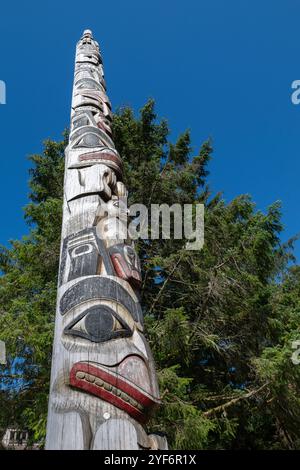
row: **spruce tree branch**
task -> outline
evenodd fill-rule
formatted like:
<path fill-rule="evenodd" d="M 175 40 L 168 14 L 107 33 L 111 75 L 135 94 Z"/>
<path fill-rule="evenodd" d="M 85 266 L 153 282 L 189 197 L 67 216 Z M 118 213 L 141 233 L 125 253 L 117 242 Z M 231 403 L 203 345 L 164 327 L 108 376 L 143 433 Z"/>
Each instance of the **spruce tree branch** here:
<path fill-rule="evenodd" d="M 229 407 L 235 404 L 241 400 L 248 399 L 255 395 L 264 389 L 269 385 L 269 382 L 267 382 L 260 387 L 247 393 L 246 394 L 239 397 L 233 399 L 225 403 L 224 404 L 211 409 L 202 414 L 206 417 L 210 416 L 213 414 L 223 411 Z"/>
<path fill-rule="evenodd" d="M 179 257 L 177 261 L 173 267 L 169 274 L 166 278 L 162 286 L 152 304 L 149 310 L 150 315 L 151 314 L 155 306 L 159 300 L 169 281 L 171 277 L 175 271 L 181 261 L 181 260 L 183 256 L 183 252 Z"/>
<path fill-rule="evenodd" d="M 196 333 L 198 326 L 198 324 L 201 318 L 202 314 L 205 310 L 209 300 L 213 292 L 213 289 L 214 283 L 210 281 L 208 287 L 208 292 L 206 297 L 203 303 L 203 305 L 201 309 L 201 311 L 194 323 L 194 327 L 192 332 L 191 333 L 190 337 L 190 341 L 192 340 Z"/>
<path fill-rule="evenodd" d="M 154 191 L 156 188 L 159 180 L 160 180 L 164 173 L 170 160 L 169 153 L 168 156 L 164 165 L 158 176 L 158 178 L 156 178 L 153 185 L 152 184 L 151 192 L 149 198 L 147 207 L 149 208 L 149 207 L 151 203 Z"/>
<path fill-rule="evenodd" d="M 3 373 L 5 374 L 0 374 L 0 378 L 7 379 L 23 379 L 23 375 L 21 374 L 7 374 Z"/>

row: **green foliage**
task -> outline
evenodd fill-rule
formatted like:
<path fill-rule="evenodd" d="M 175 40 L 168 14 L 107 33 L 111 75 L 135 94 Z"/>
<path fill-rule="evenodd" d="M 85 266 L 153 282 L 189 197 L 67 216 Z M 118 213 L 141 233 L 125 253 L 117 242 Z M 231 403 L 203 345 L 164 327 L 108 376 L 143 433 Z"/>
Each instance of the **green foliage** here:
<path fill-rule="evenodd" d="M 130 108 L 120 109 L 114 117 L 113 127 L 115 143 L 124 161 L 126 183 L 130 196 L 129 203 L 139 202 L 145 204 L 203 203 L 205 207 L 205 244 L 201 251 L 187 251 L 183 240 L 166 240 L 138 241 L 137 246 L 141 259 L 143 272 L 142 304 L 146 314 L 145 320 L 147 335 L 157 366 L 163 404 L 150 420 L 149 431 L 167 432 L 170 447 L 176 449 L 296 449 L 300 443 L 300 367 L 292 364 L 292 342 L 299 339 L 300 289 L 300 267 L 291 266 L 293 239 L 283 246 L 279 241 L 282 230 L 280 205 L 277 201 L 263 213 L 257 209 L 249 195 L 241 195 L 227 204 L 220 194 L 212 195 L 209 186 L 208 164 L 212 155 L 212 141 L 204 142 L 196 156 L 192 149 L 189 131 L 185 131 L 174 144 L 168 141 L 169 128 L 166 121 L 158 122 L 153 103 L 150 99 L 136 118 Z M 67 140 L 66 133 L 63 142 L 46 141 L 43 154 L 31 157 L 33 168 L 30 173 L 31 200 L 25 209 L 25 215 L 30 227 L 30 233 L 20 241 L 12 241 L 9 249 L 2 247 L 0 251 L 0 269 L 3 274 L 0 280 L 0 338 L 6 342 L 10 357 L 22 357 L 24 362 L 19 365 L 23 378 L 23 388 L 17 392 L 12 378 L 1 379 L 12 386 L 1 391 L 0 427 L 4 429 L 9 424 L 29 427 L 36 441 L 44 439 L 51 359 L 60 238 L 64 160 L 63 153 Z"/>
<path fill-rule="evenodd" d="M 33 433 L 34 440 L 38 441 L 44 437 L 51 363 L 51 357 L 55 312 L 62 209 L 62 189 L 64 166 L 63 153 L 67 140 L 57 143 L 46 141 L 43 154 L 32 156 L 31 159 L 35 166 L 30 173 L 31 201 L 25 209 L 25 216 L 30 226 L 30 233 L 21 240 L 11 242 L 11 249 L 0 248 L 0 269 L 4 275 L 0 278 L 0 323 L 1 339 L 5 341 L 10 359 L 23 357 L 24 361 L 19 367 L 23 380 L 22 391 L 15 387 L 15 377 L 5 379 L 5 391 L 1 392 L 6 402 L 6 420 L 1 420 L 0 428 L 4 429 L 8 424 L 28 427 Z M 1 374 L 5 367 L 1 367 Z"/>

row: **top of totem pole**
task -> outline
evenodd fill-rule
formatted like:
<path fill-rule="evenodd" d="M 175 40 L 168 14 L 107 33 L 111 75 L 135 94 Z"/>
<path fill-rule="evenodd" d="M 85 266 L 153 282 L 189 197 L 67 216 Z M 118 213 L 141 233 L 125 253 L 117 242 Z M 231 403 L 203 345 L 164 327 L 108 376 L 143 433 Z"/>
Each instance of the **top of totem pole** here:
<path fill-rule="evenodd" d="M 79 40 L 78 45 L 82 46 L 86 46 L 96 48 L 94 49 L 99 49 L 99 45 L 97 41 L 94 39 L 92 31 L 89 29 L 85 29 L 82 34 Z M 100 51 L 101 50 L 97 51 L 100 52 Z"/>
<path fill-rule="evenodd" d="M 85 29 L 87 30 L 84 30 L 82 37 L 88 37 L 93 38 L 93 34 L 91 30 L 89 29 Z"/>

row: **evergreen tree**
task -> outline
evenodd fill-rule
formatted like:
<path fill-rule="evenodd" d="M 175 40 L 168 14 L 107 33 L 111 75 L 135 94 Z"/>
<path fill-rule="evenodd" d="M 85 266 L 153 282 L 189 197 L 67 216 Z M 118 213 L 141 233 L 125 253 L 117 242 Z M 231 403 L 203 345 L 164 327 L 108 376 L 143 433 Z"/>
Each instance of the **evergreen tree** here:
<path fill-rule="evenodd" d="M 143 271 L 142 303 L 145 313 L 146 332 L 157 364 L 163 404 L 149 424 L 149 430 L 166 432 L 171 449 L 294 449 L 300 447 L 300 367 L 292 363 L 292 343 L 300 338 L 299 318 L 300 268 L 291 266 L 293 240 L 282 246 L 279 236 L 283 230 L 279 202 L 270 206 L 265 214 L 257 210 L 249 195 L 242 195 L 227 204 L 220 194 L 212 195 L 209 186 L 208 164 L 212 155 L 211 141 L 204 142 L 197 155 L 193 154 L 188 130 L 178 137 L 176 144 L 168 142 L 169 129 L 166 122 L 157 120 L 153 103 L 150 99 L 136 118 L 130 108 L 121 109 L 115 114 L 113 128 L 115 142 L 124 162 L 125 182 L 130 194 L 129 205 L 135 202 L 146 204 L 205 204 L 205 243 L 202 251 L 186 251 L 185 240 L 139 240 L 137 244 Z M 62 208 L 65 136 L 62 142 L 45 141 L 43 154 L 30 157 L 34 167 L 30 173 L 30 202 L 24 210 L 30 229 L 29 234 L 20 241 L 12 241 L 9 249 L 2 247 L 0 254 L 0 338 L 6 342 L 9 358 L 20 358 L 17 368 L 22 374 L 22 381 L 17 383 L 15 374 L 2 373 L 0 396 L 0 429 L 12 424 L 31 429 L 33 440 L 43 440 L 45 432 L 55 309 Z"/>

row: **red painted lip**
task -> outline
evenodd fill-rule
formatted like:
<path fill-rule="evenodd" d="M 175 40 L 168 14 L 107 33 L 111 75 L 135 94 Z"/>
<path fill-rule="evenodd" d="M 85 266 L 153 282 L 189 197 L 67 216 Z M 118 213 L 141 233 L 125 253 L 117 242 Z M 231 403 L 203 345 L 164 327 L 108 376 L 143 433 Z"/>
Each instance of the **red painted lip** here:
<path fill-rule="evenodd" d="M 115 373 L 108 368 L 100 365 L 94 365 L 84 362 L 79 362 L 73 365 L 70 374 L 70 386 L 83 390 L 104 400 L 123 410 L 139 422 L 145 422 L 147 419 L 147 414 L 152 408 L 160 403 L 159 399 L 155 398 L 143 390 L 137 387 L 119 374 Z"/>
<path fill-rule="evenodd" d="M 121 167 L 122 163 L 120 157 L 115 153 L 107 151 L 105 152 L 101 152 L 97 151 L 99 152 L 93 152 L 85 153 L 79 156 L 79 160 L 81 161 L 90 160 L 110 160 L 117 164 L 117 165 Z"/>

